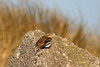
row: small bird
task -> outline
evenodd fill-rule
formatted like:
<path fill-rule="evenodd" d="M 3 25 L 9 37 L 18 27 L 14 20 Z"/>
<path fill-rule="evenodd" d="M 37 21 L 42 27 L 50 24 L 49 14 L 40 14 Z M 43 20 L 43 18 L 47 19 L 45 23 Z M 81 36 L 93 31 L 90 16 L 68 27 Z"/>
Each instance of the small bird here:
<path fill-rule="evenodd" d="M 39 49 L 50 48 L 52 44 L 51 43 L 53 35 L 51 34 L 47 34 L 43 36 L 36 42 L 35 47 Z"/>

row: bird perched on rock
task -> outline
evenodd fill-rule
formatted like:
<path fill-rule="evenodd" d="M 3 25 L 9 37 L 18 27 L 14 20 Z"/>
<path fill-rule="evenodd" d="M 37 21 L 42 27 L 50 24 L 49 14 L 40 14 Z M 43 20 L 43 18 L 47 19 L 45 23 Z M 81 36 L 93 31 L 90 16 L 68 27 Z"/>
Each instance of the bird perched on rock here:
<path fill-rule="evenodd" d="M 35 48 L 39 49 L 50 48 L 52 44 L 51 43 L 53 35 L 51 34 L 47 34 L 43 36 L 36 42 L 35 47 Z"/>

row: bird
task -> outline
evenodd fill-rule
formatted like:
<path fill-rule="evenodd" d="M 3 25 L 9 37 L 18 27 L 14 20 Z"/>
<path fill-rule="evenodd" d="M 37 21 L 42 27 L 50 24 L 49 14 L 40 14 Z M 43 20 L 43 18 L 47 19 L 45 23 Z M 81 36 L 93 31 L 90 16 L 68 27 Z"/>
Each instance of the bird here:
<path fill-rule="evenodd" d="M 39 49 L 50 48 L 52 44 L 51 43 L 53 35 L 51 34 L 47 34 L 43 36 L 36 42 L 37 43 L 33 46 L 35 46 L 35 48 Z"/>

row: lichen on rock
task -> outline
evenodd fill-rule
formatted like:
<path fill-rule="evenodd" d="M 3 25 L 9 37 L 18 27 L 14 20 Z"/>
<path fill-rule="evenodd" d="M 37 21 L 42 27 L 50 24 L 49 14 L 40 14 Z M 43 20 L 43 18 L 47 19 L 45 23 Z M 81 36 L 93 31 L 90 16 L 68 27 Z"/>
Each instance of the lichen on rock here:
<path fill-rule="evenodd" d="M 87 51 L 74 45 L 74 44 L 70 42 L 65 38 L 59 37 L 61 36 L 53 35 L 52 40 L 52 46 L 50 48 L 46 49 L 41 49 L 36 53 L 33 51 L 35 50 L 34 47 L 35 43 L 44 35 L 45 35 L 45 33 L 39 30 L 34 30 L 36 31 L 31 31 L 25 34 L 22 41 L 21 45 L 17 48 L 14 54 L 13 54 L 9 60 L 8 65 L 8 67 L 100 67 L 100 61 L 97 57 L 93 56 Z"/>

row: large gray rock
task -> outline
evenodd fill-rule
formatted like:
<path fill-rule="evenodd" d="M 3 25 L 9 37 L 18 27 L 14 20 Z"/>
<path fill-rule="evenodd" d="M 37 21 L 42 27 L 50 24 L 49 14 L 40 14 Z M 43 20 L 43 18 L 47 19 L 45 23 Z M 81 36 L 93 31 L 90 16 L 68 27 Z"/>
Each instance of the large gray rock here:
<path fill-rule="evenodd" d="M 36 30 L 32 32 L 29 32 L 24 36 L 21 44 L 15 52 L 11 57 L 9 60 L 8 67 L 100 67 L 100 60 L 94 56 L 93 56 L 87 51 L 76 46 L 72 43 L 67 40 L 66 38 L 62 38 L 56 35 L 53 35 L 52 40 L 52 46 L 50 48 L 46 49 L 40 49 L 37 53 L 33 51 L 35 50 L 34 47 L 35 44 L 39 39 L 40 38 L 44 35 L 45 35 L 45 33 L 39 30 Z"/>

